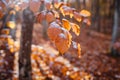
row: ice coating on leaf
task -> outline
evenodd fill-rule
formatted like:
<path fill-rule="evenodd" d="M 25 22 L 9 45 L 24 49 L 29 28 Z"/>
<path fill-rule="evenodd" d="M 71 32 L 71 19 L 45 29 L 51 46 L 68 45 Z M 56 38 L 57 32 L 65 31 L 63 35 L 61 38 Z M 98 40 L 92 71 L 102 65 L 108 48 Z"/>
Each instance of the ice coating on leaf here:
<path fill-rule="evenodd" d="M 59 36 L 61 38 L 66 39 L 66 36 L 62 33 L 60 33 Z"/>
<path fill-rule="evenodd" d="M 81 20 L 81 17 L 79 13 L 75 11 L 74 13 L 73 11 L 74 18 L 79 22 L 81 22 L 82 18 Z"/>
<path fill-rule="evenodd" d="M 92 15 L 91 14 L 89 11 L 85 10 L 81 10 L 80 13 L 80 15 L 84 17 L 88 17 Z"/>
<path fill-rule="evenodd" d="M 77 49 L 77 43 L 73 41 L 72 42 L 73 48 Z"/>
<path fill-rule="evenodd" d="M 47 33 L 49 37 L 52 41 L 55 41 L 56 37 L 61 33 L 61 28 L 56 22 L 52 22 L 49 27 L 47 31 Z"/>
<path fill-rule="evenodd" d="M 49 23 L 55 20 L 55 17 L 52 12 L 48 12 L 46 15 L 46 21 L 48 21 L 48 23 Z"/>

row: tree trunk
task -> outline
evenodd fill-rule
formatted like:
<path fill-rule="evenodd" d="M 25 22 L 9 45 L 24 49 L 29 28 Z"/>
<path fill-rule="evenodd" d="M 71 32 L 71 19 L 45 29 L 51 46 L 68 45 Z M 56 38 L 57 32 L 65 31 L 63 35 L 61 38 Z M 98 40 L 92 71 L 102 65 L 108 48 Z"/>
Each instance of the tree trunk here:
<path fill-rule="evenodd" d="M 83 0 L 83 8 L 86 9 L 86 0 Z"/>
<path fill-rule="evenodd" d="M 119 8 L 117 5 L 117 1 L 119 0 L 116 0 L 115 5 L 114 18 L 114 23 L 113 27 L 112 40 L 111 45 L 113 45 L 116 40 L 117 34 L 118 25 L 119 19 L 118 7 Z M 118 5 L 119 5 L 119 4 L 118 3 Z"/>
<path fill-rule="evenodd" d="M 23 12 L 23 20 L 22 24 L 21 37 L 20 46 L 19 61 L 19 80 L 32 80 L 32 79 L 31 75 L 32 77 L 31 73 L 32 73 L 31 69 L 32 71 L 31 66 L 31 47 L 32 37 L 32 33 L 34 21 L 34 16 L 33 12 L 30 11 L 28 7 L 27 10 L 26 8 Z"/>

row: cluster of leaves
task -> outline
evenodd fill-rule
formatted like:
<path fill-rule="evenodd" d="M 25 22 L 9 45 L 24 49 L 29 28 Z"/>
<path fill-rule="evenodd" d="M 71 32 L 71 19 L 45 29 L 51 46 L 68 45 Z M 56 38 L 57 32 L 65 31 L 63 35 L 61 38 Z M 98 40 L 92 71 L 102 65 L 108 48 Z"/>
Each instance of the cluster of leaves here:
<path fill-rule="evenodd" d="M 48 79 L 61 80 L 61 79 L 64 80 L 68 80 L 66 79 L 71 80 L 71 79 L 74 80 L 79 80 L 83 79 L 87 80 L 92 79 L 92 76 L 89 74 L 83 71 L 79 71 L 81 70 L 79 68 L 74 66 L 66 59 L 61 56 L 59 56 L 55 54 L 46 52 L 43 48 L 43 47 L 35 45 L 32 45 L 32 53 L 31 57 L 32 63 L 32 75 L 33 73 L 32 78 L 35 80 L 44 80 Z"/>
<path fill-rule="evenodd" d="M 88 24 L 89 25 L 90 25 L 90 21 L 88 17 L 91 15 L 89 11 L 85 10 L 81 10 L 79 13 L 75 8 L 72 8 L 68 6 L 64 3 L 63 2 L 59 2 L 56 0 L 55 0 L 53 6 L 52 3 L 48 2 L 45 2 L 46 10 L 44 10 L 39 13 L 38 13 L 37 17 L 37 21 L 40 23 L 43 21 L 41 20 L 46 20 L 49 24 L 49 29 L 48 27 L 47 33 L 49 37 L 56 46 L 58 50 L 61 54 L 65 53 L 70 47 L 71 43 L 73 44 L 73 48 L 77 49 L 78 50 L 79 58 L 80 56 L 80 52 L 81 54 L 80 50 L 81 52 L 80 44 L 74 41 L 72 41 L 72 36 L 70 32 L 71 29 L 78 37 L 80 33 L 80 29 L 79 25 L 78 25 L 75 23 L 71 22 L 68 20 L 64 18 L 61 21 L 60 16 L 61 13 L 64 17 L 66 16 L 70 16 L 70 18 L 74 18 L 76 21 L 80 22 L 84 22 Z"/>

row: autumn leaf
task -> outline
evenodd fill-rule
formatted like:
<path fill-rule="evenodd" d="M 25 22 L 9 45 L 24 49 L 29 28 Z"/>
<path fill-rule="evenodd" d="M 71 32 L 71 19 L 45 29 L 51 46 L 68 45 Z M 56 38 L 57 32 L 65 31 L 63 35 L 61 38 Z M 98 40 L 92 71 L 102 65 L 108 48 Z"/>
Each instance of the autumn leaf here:
<path fill-rule="evenodd" d="M 62 19 L 62 21 L 63 27 L 69 31 L 71 29 L 70 22 L 68 20 L 64 19 Z"/>
<path fill-rule="evenodd" d="M 72 28 L 72 30 L 78 37 L 80 33 L 80 29 L 79 25 L 78 25 L 74 23 L 70 23 L 70 24 Z"/>
<path fill-rule="evenodd" d="M 81 56 L 81 49 L 80 44 L 74 41 L 72 41 L 72 46 L 74 50 L 75 48 L 75 51 L 77 51 L 79 59 Z"/>
<path fill-rule="evenodd" d="M 47 1 L 45 1 L 45 5 L 47 10 L 50 10 L 52 7 L 51 2 Z"/>
<path fill-rule="evenodd" d="M 63 32 L 62 30 L 63 33 L 61 33 L 57 36 L 55 40 L 55 44 L 59 52 L 63 54 L 64 53 L 67 51 L 68 51 L 69 48 L 71 43 L 71 38 L 72 38 L 70 33 L 68 32 L 70 31 L 65 30 L 67 29 L 62 28 Z M 62 45 L 61 46 L 61 44 L 62 44 Z"/>
<path fill-rule="evenodd" d="M 49 23 L 55 20 L 55 17 L 53 13 L 52 12 L 48 12 L 46 15 L 46 21 Z"/>
<path fill-rule="evenodd" d="M 61 7 L 63 5 L 65 4 L 62 2 L 58 2 L 58 0 L 54 0 L 54 7 L 57 9 Z"/>
<path fill-rule="evenodd" d="M 2 18 L 4 14 L 3 15 L 2 8 L 1 6 L 0 9 L 0 20 Z"/>
<path fill-rule="evenodd" d="M 38 22 L 40 23 L 46 18 L 46 14 L 47 14 L 45 10 L 43 11 L 39 13 L 38 13 L 36 17 Z"/>
<path fill-rule="evenodd" d="M 47 33 L 49 37 L 52 41 L 55 41 L 56 37 L 61 33 L 61 29 L 60 24 L 59 26 L 56 22 L 52 22 L 49 27 L 47 31 Z"/>
<path fill-rule="evenodd" d="M 73 15 L 76 21 L 81 22 L 82 20 L 82 19 L 79 13 L 75 11 L 74 10 Z"/>
<path fill-rule="evenodd" d="M 80 13 L 80 15 L 84 17 L 88 17 L 92 15 L 91 14 L 89 11 L 85 10 L 81 10 Z"/>
<path fill-rule="evenodd" d="M 83 22 L 87 24 L 89 27 L 91 24 L 91 23 L 90 19 L 84 19 Z"/>
<path fill-rule="evenodd" d="M 51 11 L 54 13 L 55 18 L 60 18 L 60 16 L 58 12 L 54 10 Z"/>
<path fill-rule="evenodd" d="M 6 34 L 7 36 L 10 32 L 10 30 L 8 29 L 2 29 L 1 32 L 1 34 Z"/>
<path fill-rule="evenodd" d="M 12 29 L 14 29 L 16 25 L 14 21 L 8 21 L 7 24 L 8 27 Z"/>

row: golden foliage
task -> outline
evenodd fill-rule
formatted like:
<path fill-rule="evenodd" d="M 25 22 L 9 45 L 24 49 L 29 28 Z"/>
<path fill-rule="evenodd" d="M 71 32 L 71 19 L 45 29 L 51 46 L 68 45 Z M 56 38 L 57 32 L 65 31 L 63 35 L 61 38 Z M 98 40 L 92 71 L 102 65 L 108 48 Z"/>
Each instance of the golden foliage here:
<path fill-rule="evenodd" d="M 78 37 L 80 33 L 80 29 L 79 25 L 78 25 L 74 23 L 70 23 L 72 28 L 72 30 Z"/>
<path fill-rule="evenodd" d="M 8 21 L 7 23 L 7 27 L 12 28 L 10 29 L 14 29 L 16 25 L 14 21 Z"/>
<path fill-rule="evenodd" d="M 92 15 L 91 14 L 89 11 L 85 10 L 81 10 L 80 13 L 80 15 L 84 17 L 88 17 Z"/>
<path fill-rule="evenodd" d="M 62 21 L 63 27 L 69 31 L 70 31 L 71 28 L 70 23 L 68 20 L 64 19 L 62 19 Z"/>

